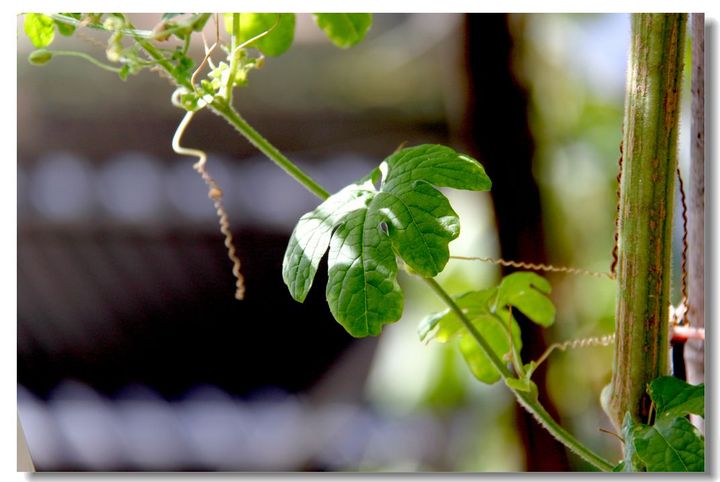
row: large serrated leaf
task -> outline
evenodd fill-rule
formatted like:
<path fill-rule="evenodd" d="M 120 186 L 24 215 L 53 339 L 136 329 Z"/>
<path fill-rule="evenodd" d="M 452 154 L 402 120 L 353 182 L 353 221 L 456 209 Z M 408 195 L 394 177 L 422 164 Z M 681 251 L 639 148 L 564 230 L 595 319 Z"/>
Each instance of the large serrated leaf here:
<path fill-rule="evenodd" d="M 675 417 L 682 417 L 689 414 L 696 414 L 704 417 L 704 384 L 695 385 L 691 385 L 682 380 L 672 376 L 663 376 L 651 381 L 648 391 L 655 405 L 656 411 L 658 418 Z"/>
<path fill-rule="evenodd" d="M 397 266 L 396 255 L 400 256 L 410 269 L 426 277 L 435 276 L 443 269 L 449 258 L 448 243 L 459 235 L 459 221 L 446 198 L 432 186 L 480 190 L 490 189 L 490 181 L 481 165 L 471 158 L 459 154 L 450 148 L 436 145 L 423 145 L 404 149 L 390 156 L 370 176 L 330 197 L 315 210 L 302 217 L 291 237 L 283 264 L 283 277 L 294 299 L 302 301 L 309 290 L 319 262 L 329 243 L 331 252 L 328 261 L 329 279 L 326 291 L 329 305 L 334 316 L 353 336 L 378 335 L 383 325 L 398 320 L 402 312 L 402 294 L 396 282 Z M 376 190 L 372 183 L 382 176 L 380 189 Z"/>
<path fill-rule="evenodd" d="M 643 461 L 647 470 L 654 472 L 704 472 L 704 441 L 698 430 L 685 417 L 678 417 L 671 420 L 662 421 L 650 426 L 645 426 L 635 435 L 634 440 L 635 449 L 639 458 Z"/>
<path fill-rule="evenodd" d="M 36 48 L 41 48 L 46 47 L 52 43 L 55 33 L 55 24 L 52 18 L 40 13 L 27 13 L 24 17 L 24 30 L 26 34 Z"/>
<path fill-rule="evenodd" d="M 704 384 L 693 386 L 673 377 L 663 376 L 652 381 L 647 388 L 657 412 L 653 425 L 647 425 L 635 422 L 628 411 L 625 417 L 623 427 L 623 437 L 625 441 L 625 471 L 680 472 L 689 472 L 704 471 L 704 436 L 687 420 L 686 415 L 691 413 L 704 415 Z"/>
<path fill-rule="evenodd" d="M 366 13 L 316 13 L 313 16 L 318 26 L 336 46 L 343 48 L 348 48 L 362 41 L 372 24 L 372 14 Z"/>
<path fill-rule="evenodd" d="M 544 327 L 552 325 L 555 319 L 555 308 L 552 302 L 546 295 L 551 292 L 551 286 L 546 279 L 532 272 L 517 272 L 504 277 L 499 287 L 496 309 L 511 306 L 517 308 L 531 320 Z"/>
<path fill-rule="evenodd" d="M 383 219 L 377 210 L 369 208 L 356 210 L 348 214 L 332 236 L 328 260 L 329 271 L 326 295 L 331 312 L 350 334 L 358 337 L 379 334 L 383 324 L 400 318 L 403 306 L 403 295 L 396 280 L 397 270 L 397 263 L 390 244 L 384 241 L 385 235 L 379 226 Z"/>
<path fill-rule="evenodd" d="M 240 29 L 239 42 L 245 42 L 265 32 L 269 32 L 254 42 L 250 46 L 256 48 L 266 55 L 271 56 L 279 56 L 289 49 L 294 39 L 295 23 L 295 14 L 289 13 L 240 13 Z M 226 30 L 232 34 L 232 13 L 225 13 L 224 17 Z"/>

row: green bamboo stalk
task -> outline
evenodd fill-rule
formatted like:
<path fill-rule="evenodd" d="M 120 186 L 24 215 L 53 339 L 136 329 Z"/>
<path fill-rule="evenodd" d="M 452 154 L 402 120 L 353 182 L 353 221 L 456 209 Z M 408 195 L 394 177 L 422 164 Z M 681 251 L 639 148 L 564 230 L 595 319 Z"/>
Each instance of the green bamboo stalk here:
<path fill-rule="evenodd" d="M 629 412 L 636 421 L 647 421 L 651 403 L 646 394 L 646 386 L 652 380 L 669 372 L 669 292 L 674 179 L 677 162 L 677 146 L 679 105 L 684 55 L 686 14 L 632 14 L 632 36 L 625 106 L 623 143 L 624 149 L 619 221 L 619 256 L 616 313 L 616 341 L 612 381 L 603 394 L 603 406 L 616 427 L 620 429 L 625 413 Z"/>

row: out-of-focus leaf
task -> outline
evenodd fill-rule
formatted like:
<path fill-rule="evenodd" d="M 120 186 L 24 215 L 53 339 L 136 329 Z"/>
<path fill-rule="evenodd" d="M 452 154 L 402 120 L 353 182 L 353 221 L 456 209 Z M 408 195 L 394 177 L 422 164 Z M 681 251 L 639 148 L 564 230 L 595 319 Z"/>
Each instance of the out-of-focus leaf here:
<path fill-rule="evenodd" d="M 463 327 L 462 323 L 458 317 L 448 309 L 446 309 L 440 312 L 429 315 L 421 321 L 418 327 L 418 333 L 421 341 L 427 343 L 433 340 L 441 343 L 445 343 Z M 469 318 L 473 318 L 484 314 L 490 315 L 489 302 L 493 299 L 497 292 L 497 288 L 492 288 L 484 290 L 474 291 L 465 293 L 456 297 L 455 300 L 458 305 Z"/>
<path fill-rule="evenodd" d="M 61 21 L 55 20 L 55 25 L 59 33 L 64 36 L 71 36 L 75 32 L 76 28 L 74 25 L 70 25 Z M 79 20 L 82 18 L 82 14 L 78 13 L 62 13 L 62 15 Z"/>
<path fill-rule="evenodd" d="M 316 13 L 313 16 L 317 24 L 325 33 L 330 40 L 337 46 L 343 48 L 349 48 L 361 42 L 372 25 L 372 14 L 366 13 Z"/>
<path fill-rule="evenodd" d="M 512 306 L 518 309 L 532 321 L 544 327 L 552 325 L 555 319 L 555 308 L 552 302 L 547 296 L 551 291 L 551 286 L 546 279 L 532 272 L 517 272 L 504 277 L 499 287 L 495 309 L 500 309 L 507 306 Z"/>
<path fill-rule="evenodd" d="M 55 33 L 55 24 L 51 17 L 45 15 L 40 13 L 27 13 L 24 18 L 24 30 L 26 34 L 36 48 L 41 48 L 49 46 L 53 41 Z"/>
<path fill-rule="evenodd" d="M 524 392 L 531 392 L 535 389 L 536 391 L 536 386 L 532 380 L 525 378 L 506 378 L 505 381 L 506 385 L 512 389 Z"/>
<path fill-rule="evenodd" d="M 31 64 L 36 65 L 42 65 L 48 62 L 52 59 L 52 52 L 48 50 L 44 49 L 40 49 L 32 52 L 29 56 L 28 60 Z"/>
<path fill-rule="evenodd" d="M 500 380 L 500 374 L 475 339 L 468 331 L 463 329 L 463 335 L 460 341 L 460 350 L 471 371 L 476 378 L 483 383 L 492 384 Z M 474 326 L 487 342 L 497 357 L 502 358 L 511 351 L 510 338 L 506 327 L 500 324 L 505 324 L 507 320 L 502 321 L 496 316 L 487 314 L 479 316 L 471 320 Z M 520 333 L 519 327 L 513 318 L 511 325 L 512 340 L 517 347 L 521 346 Z"/>
<path fill-rule="evenodd" d="M 295 22 L 295 14 L 289 13 L 240 13 L 240 34 L 238 39 L 241 44 L 267 31 L 265 35 L 248 46 L 256 48 L 266 55 L 271 56 L 279 56 L 288 50 L 292 44 L 294 38 Z M 224 17 L 226 30 L 232 34 L 232 13 L 225 13 Z"/>

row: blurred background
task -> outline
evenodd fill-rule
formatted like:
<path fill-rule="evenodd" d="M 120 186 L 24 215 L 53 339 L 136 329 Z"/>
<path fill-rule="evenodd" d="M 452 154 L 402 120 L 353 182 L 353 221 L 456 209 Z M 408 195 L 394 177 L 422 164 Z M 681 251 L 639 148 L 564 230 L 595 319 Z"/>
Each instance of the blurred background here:
<path fill-rule="evenodd" d="M 192 168 L 193 159 L 176 156 L 169 145 L 182 113 L 170 104 L 171 84 L 149 70 L 124 81 L 77 58 L 58 58 L 40 68 L 26 62 L 32 48 L 18 19 L 18 411 L 37 470 L 468 471 L 528 471 L 592 470 L 548 436 L 516 403 L 503 385 L 486 386 L 474 381 L 454 344 L 420 344 L 415 328 L 424 315 L 443 308 L 422 284 L 401 273 L 406 302 L 404 316 L 377 338 L 353 339 L 332 318 L 323 299 L 326 274 L 322 267 L 305 304 L 294 303 L 281 279 L 282 256 L 295 221 L 319 202 L 255 150 L 219 118 L 205 111 L 195 117 L 183 144 L 209 151 L 208 169 L 221 185 L 247 285 L 245 301 L 234 300 L 234 280 L 206 187 Z M 446 191 L 462 220 L 462 236 L 451 244 L 452 255 L 498 257 L 608 272 L 611 260 L 619 148 L 630 21 L 625 14 L 377 14 L 366 41 L 344 52 L 331 45 L 306 13 L 298 16 L 294 46 L 282 57 L 269 59 L 236 94 L 236 106 L 251 124 L 331 192 L 363 176 L 401 144 L 444 143 L 478 158 L 494 182 L 492 194 Z M 537 375 L 550 411 L 581 440 L 611 460 L 621 457 L 618 439 L 599 430 L 612 428 L 599 406 L 599 392 L 611 377 L 612 348 L 598 347 L 553 354 Z M 549 273 L 558 314 L 555 326 L 542 332 L 528 325 L 523 331 L 525 360 L 536 358 L 554 341 L 608 334 L 613 331 L 614 283 L 605 279 Z M 439 280 L 453 293 L 492 286 L 508 271 L 478 262 L 451 260 Z M 57 38 L 52 48 L 85 51 L 104 60 L 104 48 L 91 31 Z M 140 28 L 152 28 L 160 15 L 131 16 Z M 681 138 L 681 168 L 687 167 L 688 142 Z M 201 58 L 200 38 L 191 49 Z"/>

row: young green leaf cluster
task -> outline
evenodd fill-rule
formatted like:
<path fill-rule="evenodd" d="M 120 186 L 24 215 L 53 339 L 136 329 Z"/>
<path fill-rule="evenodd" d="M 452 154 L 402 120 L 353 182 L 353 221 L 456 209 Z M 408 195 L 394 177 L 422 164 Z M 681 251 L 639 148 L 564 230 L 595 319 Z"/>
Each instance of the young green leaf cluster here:
<path fill-rule="evenodd" d="M 542 277 L 532 272 L 516 272 L 503 278 L 499 286 L 481 290 L 468 292 L 455 297 L 456 302 L 476 329 L 486 340 L 498 358 L 513 361 L 518 378 L 505 380 L 515 389 L 530 391 L 530 376 L 535 368 L 534 364 L 524 365 L 518 356 L 522 347 L 519 325 L 512 315 L 512 308 L 516 308 L 537 324 L 546 327 L 551 325 L 555 318 L 555 309 L 553 303 L 547 296 L 551 290 L 550 284 Z M 453 338 L 459 338 L 459 348 L 472 373 L 479 381 L 490 384 L 501 380 L 501 375 L 492 362 L 479 346 L 474 337 L 464 326 L 456 314 L 449 309 L 437 313 L 432 314 L 422 320 L 418 328 L 419 339 L 426 343 L 433 340 L 443 343 Z"/>
<path fill-rule="evenodd" d="M 475 160 L 448 147 L 437 145 L 422 145 L 403 149 L 390 156 L 366 177 L 331 196 L 314 210 L 302 216 L 292 234 L 283 262 L 283 278 L 293 297 L 302 303 L 310 289 L 321 258 L 329 247 L 328 268 L 329 277 L 326 294 L 331 312 L 350 334 L 357 337 L 379 334 L 384 324 L 397 321 L 402 314 L 403 296 L 396 279 L 398 267 L 396 256 L 400 257 L 410 270 L 424 277 L 434 277 L 444 268 L 449 258 L 448 243 L 459 235 L 459 219 L 446 197 L 432 186 L 481 191 L 490 190 L 491 183 L 482 166 Z M 380 188 L 376 189 L 374 184 L 380 182 Z"/>
<path fill-rule="evenodd" d="M 38 50 L 30 54 L 29 61 L 35 65 L 41 65 L 50 61 L 54 55 L 61 55 L 81 57 L 103 68 L 117 73 L 124 80 L 131 74 L 136 74 L 142 70 L 159 64 L 163 65 L 177 84 L 183 86 L 190 84 L 196 63 L 188 54 L 192 34 L 203 30 L 212 14 L 208 13 L 183 14 L 177 13 L 165 13 L 151 31 L 136 29 L 124 13 L 59 13 L 47 15 L 39 13 L 27 13 L 24 19 L 24 31 Z M 295 27 L 295 13 L 247 13 L 239 14 L 225 13 L 224 17 L 226 29 L 239 44 L 221 47 L 227 53 L 228 61 L 212 67 L 207 79 L 203 79 L 200 96 L 207 95 L 208 91 L 217 91 L 238 85 L 245 85 L 249 71 L 262 66 L 262 55 L 277 56 L 287 51 L 293 43 Z M 312 15 L 320 28 L 334 44 L 342 48 L 347 48 L 361 42 L 372 25 L 372 15 L 367 13 L 317 13 Z M 55 30 L 66 36 L 72 35 L 78 27 L 86 27 L 111 33 L 107 42 L 106 55 L 109 65 L 81 52 L 56 51 L 48 50 L 55 37 Z M 165 42 L 174 37 L 183 43 L 173 48 L 152 48 L 160 57 L 148 61 L 140 57 L 143 42 Z M 261 57 L 252 57 L 246 52 L 246 47 L 253 47 L 261 53 Z M 233 15 L 239 15 L 238 30 L 234 32 Z M 187 98 L 184 103 L 190 110 L 197 107 Z M 128 47 L 122 41 L 127 37 L 132 41 Z"/>
<path fill-rule="evenodd" d="M 639 472 L 704 472 L 704 437 L 694 425 L 687 419 L 687 415 L 692 414 L 704 417 L 704 384 L 694 386 L 672 376 L 664 376 L 651 381 L 648 391 L 655 409 L 655 419 L 651 425 L 635 422 L 630 413 L 626 413 L 623 428 L 623 435 L 625 443 L 625 459 L 616 467 L 614 471 Z"/>

